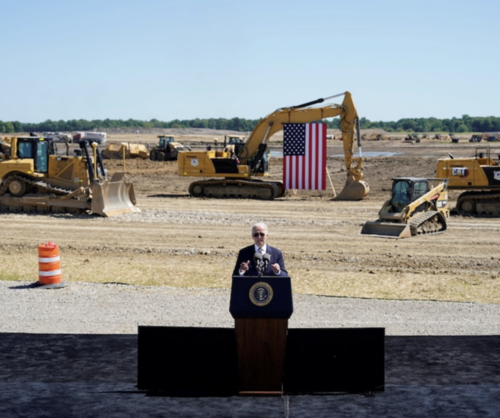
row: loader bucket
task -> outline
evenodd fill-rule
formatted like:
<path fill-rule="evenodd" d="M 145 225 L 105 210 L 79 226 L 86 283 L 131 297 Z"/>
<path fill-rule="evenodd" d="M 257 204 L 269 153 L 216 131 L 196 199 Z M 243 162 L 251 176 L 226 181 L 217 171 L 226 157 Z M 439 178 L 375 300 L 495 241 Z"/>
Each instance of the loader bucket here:
<path fill-rule="evenodd" d="M 341 192 L 336 196 L 334 200 L 354 201 L 363 199 L 369 192 L 370 189 L 368 184 L 364 181 L 360 180 L 355 180 L 351 177 L 348 177 L 344 186 Z"/>
<path fill-rule="evenodd" d="M 125 180 L 125 172 L 118 172 L 113 174 L 112 179 L 96 182 L 92 186 L 92 200 L 91 211 L 102 216 L 109 217 L 131 212 L 140 212 L 140 209 L 135 207 L 136 203 L 135 191 L 132 183 Z"/>
<path fill-rule="evenodd" d="M 406 238 L 411 237 L 411 231 L 409 225 L 404 223 L 378 222 L 366 222 L 363 226 L 360 234 L 367 235 L 374 235 L 383 237 Z"/>

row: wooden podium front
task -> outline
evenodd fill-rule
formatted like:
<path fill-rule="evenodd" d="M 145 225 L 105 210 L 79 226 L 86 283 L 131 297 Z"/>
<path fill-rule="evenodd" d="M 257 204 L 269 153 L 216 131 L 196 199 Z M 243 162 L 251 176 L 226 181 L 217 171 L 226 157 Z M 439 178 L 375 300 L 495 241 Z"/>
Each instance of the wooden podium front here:
<path fill-rule="evenodd" d="M 288 320 L 293 311 L 291 284 L 290 278 L 278 276 L 248 277 L 234 276 L 232 285 L 230 311 L 235 320 L 235 328 L 237 348 L 239 387 L 239 394 L 258 394 L 281 395 L 283 388 L 283 376 L 285 364 L 286 344 Z"/>

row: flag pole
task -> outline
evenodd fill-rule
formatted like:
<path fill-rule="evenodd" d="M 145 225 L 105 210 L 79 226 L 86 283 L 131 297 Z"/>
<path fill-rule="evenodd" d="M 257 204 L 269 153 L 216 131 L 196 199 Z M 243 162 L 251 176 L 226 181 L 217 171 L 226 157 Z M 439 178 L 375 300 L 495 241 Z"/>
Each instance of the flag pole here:
<path fill-rule="evenodd" d="M 325 168 L 326 173 L 329 179 L 332 189 L 333 193 L 333 194 L 334 199 L 337 195 L 332 182 L 331 177 L 329 173 L 327 168 Z"/>

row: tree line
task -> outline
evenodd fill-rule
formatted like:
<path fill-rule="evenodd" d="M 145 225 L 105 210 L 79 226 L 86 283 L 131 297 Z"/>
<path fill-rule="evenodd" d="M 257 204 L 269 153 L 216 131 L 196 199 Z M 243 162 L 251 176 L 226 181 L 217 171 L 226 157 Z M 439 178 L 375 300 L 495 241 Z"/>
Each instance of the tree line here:
<path fill-rule="evenodd" d="M 0 121 L 0 133 L 6 134 L 17 132 L 61 132 L 90 131 L 94 130 L 101 131 L 118 128 L 147 129 L 160 128 L 164 129 L 173 128 L 202 128 L 220 130 L 229 130 L 243 132 L 250 132 L 259 121 L 235 117 L 231 119 L 220 118 L 181 120 L 177 119 L 167 122 L 154 119 L 146 121 L 131 119 L 123 120 L 119 119 L 89 120 L 82 119 L 65 121 L 61 120 L 57 121 L 47 120 L 40 123 L 23 123 L 16 121 L 4 122 Z M 500 117 L 471 117 L 464 114 L 461 118 L 441 119 L 433 118 L 404 118 L 395 122 L 371 121 L 364 117 L 360 118 L 360 125 L 361 129 L 381 128 L 388 132 L 413 132 L 417 133 L 434 132 L 464 133 L 471 132 L 489 132 L 500 131 Z M 329 129 L 339 129 L 339 118 L 326 121 Z"/>

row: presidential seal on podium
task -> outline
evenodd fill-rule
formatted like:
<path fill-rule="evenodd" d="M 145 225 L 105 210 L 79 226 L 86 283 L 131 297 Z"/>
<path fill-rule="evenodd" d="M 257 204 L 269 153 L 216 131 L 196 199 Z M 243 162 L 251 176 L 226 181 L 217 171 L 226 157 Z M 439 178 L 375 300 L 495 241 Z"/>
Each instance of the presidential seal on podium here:
<path fill-rule="evenodd" d="M 267 283 L 263 282 L 257 282 L 250 288 L 249 295 L 250 301 L 255 305 L 259 307 L 266 306 L 272 301 L 273 297 L 273 290 L 271 286 Z"/>

